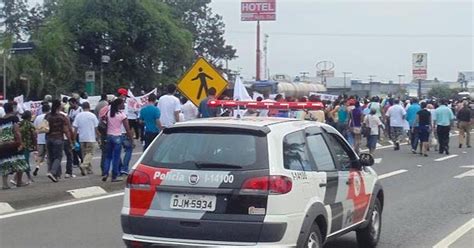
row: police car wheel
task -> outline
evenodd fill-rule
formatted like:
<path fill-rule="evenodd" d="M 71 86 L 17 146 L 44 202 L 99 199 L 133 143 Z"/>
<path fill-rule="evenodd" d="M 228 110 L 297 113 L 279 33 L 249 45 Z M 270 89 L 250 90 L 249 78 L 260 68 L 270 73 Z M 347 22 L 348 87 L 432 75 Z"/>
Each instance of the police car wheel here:
<path fill-rule="evenodd" d="M 312 248 L 322 248 L 322 240 L 321 233 L 319 227 L 316 223 L 312 223 L 314 224 L 312 225 L 307 239 L 305 243 L 307 244 L 303 247 Z"/>
<path fill-rule="evenodd" d="M 372 248 L 376 247 L 380 237 L 382 223 L 381 210 L 381 204 L 379 200 L 375 199 L 374 205 L 369 217 L 369 221 L 368 225 L 364 228 L 356 231 L 358 244 L 362 247 Z"/>

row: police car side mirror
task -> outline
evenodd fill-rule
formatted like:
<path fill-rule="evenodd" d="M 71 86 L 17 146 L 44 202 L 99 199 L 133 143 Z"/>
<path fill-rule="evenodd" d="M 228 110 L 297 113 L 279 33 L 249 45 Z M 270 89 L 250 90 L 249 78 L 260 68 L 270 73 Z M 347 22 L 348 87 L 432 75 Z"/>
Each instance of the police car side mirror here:
<path fill-rule="evenodd" d="M 367 153 L 361 153 L 359 156 L 359 160 L 361 165 L 364 166 L 370 166 L 374 165 L 374 158 L 371 154 Z"/>

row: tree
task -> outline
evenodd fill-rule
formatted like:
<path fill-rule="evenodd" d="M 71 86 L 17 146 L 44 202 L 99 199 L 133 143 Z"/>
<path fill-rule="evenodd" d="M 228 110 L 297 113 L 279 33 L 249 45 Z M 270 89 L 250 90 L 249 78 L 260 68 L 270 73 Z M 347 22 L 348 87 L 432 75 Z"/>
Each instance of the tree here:
<path fill-rule="evenodd" d="M 460 89 L 452 89 L 445 85 L 439 85 L 441 86 L 436 86 L 430 89 L 428 93 L 428 96 L 431 97 L 435 97 L 441 99 L 450 99 L 456 96 L 456 94 L 460 92 Z"/>
<path fill-rule="evenodd" d="M 28 15 L 27 0 L 3 0 L 3 5 L 0 12 L 0 19 L 2 19 L 2 25 L 4 29 L 5 34 L 5 38 L 8 38 L 18 40 L 22 40 L 22 36 L 25 30 L 24 31 L 25 24 L 27 20 Z"/>
<path fill-rule="evenodd" d="M 227 45 L 224 38 L 225 26 L 221 16 L 213 13 L 211 8 L 207 5 L 212 1 L 208 0 L 161 0 L 172 7 L 174 15 L 178 18 L 181 18 L 184 25 L 193 35 L 193 46 L 195 53 L 195 57 L 202 56 L 218 67 L 222 68 L 224 61 L 230 60 L 237 58 L 235 49 L 230 45 Z"/>

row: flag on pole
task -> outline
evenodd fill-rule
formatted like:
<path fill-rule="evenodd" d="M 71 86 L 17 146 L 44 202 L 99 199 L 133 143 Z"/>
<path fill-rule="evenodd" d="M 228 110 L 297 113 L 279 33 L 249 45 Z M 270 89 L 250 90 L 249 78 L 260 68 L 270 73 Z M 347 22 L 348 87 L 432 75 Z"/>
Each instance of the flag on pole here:
<path fill-rule="evenodd" d="M 243 101 L 251 101 L 252 99 L 249 95 L 247 90 L 244 85 L 240 77 L 238 76 L 237 75 L 234 87 L 234 93 L 233 98 L 234 100 Z"/>

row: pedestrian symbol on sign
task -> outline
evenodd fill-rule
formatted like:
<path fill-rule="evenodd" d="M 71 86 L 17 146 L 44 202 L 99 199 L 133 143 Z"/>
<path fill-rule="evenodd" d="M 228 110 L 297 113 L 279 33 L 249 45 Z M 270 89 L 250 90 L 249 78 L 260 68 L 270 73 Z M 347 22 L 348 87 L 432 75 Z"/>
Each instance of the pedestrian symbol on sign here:
<path fill-rule="evenodd" d="M 191 101 L 194 105 L 198 106 L 203 100 L 207 98 L 207 91 L 213 88 L 216 90 L 216 97 L 219 97 L 222 93 L 228 86 L 228 82 L 214 66 L 208 62 L 203 58 L 199 58 L 188 70 L 183 76 L 179 82 L 177 87 L 181 94 Z"/>
<path fill-rule="evenodd" d="M 202 92 L 204 89 L 204 94 L 205 94 L 207 98 L 208 85 L 207 82 L 207 78 L 211 80 L 213 80 L 213 78 L 208 75 L 205 73 L 204 73 L 202 68 L 199 68 L 199 73 L 196 77 L 191 80 L 194 81 L 198 79 L 200 80 L 200 85 L 199 90 L 197 95 L 197 99 L 200 99 L 201 97 Z"/>

